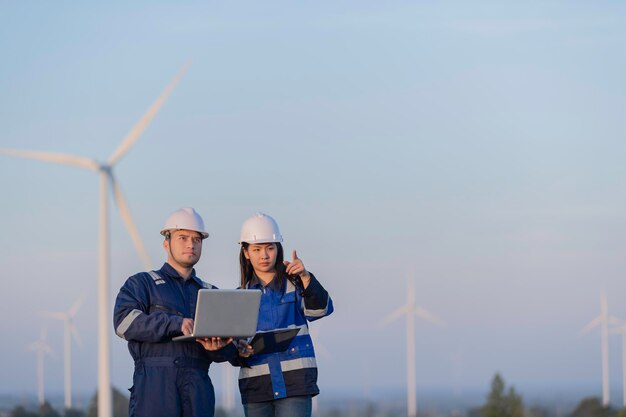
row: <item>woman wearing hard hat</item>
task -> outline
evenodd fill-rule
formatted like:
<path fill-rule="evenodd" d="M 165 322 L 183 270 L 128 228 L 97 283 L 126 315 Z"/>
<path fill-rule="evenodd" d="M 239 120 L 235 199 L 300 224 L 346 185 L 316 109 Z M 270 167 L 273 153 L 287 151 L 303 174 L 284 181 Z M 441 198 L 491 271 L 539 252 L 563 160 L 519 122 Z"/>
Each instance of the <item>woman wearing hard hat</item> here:
<path fill-rule="evenodd" d="M 316 360 L 307 322 L 322 318 L 333 312 L 332 300 L 314 275 L 308 271 L 294 249 L 291 262 L 283 260 L 282 238 L 277 222 L 271 217 L 262 213 L 258 213 L 245 221 L 241 230 L 240 245 L 241 288 L 262 290 L 257 331 L 266 331 L 288 328 L 299 328 L 299 332 L 285 351 L 265 354 L 240 350 L 240 364 L 239 387 L 246 417 L 310 417 L 312 410 L 312 397 L 318 394 Z"/>

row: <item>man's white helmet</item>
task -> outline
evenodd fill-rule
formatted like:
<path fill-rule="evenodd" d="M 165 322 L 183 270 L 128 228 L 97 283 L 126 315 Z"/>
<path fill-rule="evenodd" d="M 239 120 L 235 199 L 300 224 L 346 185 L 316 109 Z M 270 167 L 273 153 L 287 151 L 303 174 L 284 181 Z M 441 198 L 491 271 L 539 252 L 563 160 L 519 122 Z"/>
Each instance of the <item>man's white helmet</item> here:
<path fill-rule="evenodd" d="M 164 226 L 161 231 L 160 234 L 164 236 L 173 231 L 182 229 L 187 230 L 195 231 L 201 234 L 203 239 L 207 238 L 209 234 L 205 229 L 204 223 L 201 217 L 193 208 L 185 207 L 173 212 L 166 220 Z"/>
<path fill-rule="evenodd" d="M 241 231 L 239 243 L 257 244 L 262 243 L 273 243 L 282 242 L 282 237 L 277 222 L 270 216 L 260 212 L 258 212 L 243 223 Z"/>

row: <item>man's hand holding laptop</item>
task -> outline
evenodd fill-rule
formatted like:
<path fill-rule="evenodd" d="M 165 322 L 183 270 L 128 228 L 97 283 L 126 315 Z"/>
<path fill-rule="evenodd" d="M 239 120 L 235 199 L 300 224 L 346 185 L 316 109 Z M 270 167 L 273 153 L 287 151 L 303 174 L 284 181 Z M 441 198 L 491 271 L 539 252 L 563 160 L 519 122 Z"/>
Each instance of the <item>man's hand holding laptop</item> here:
<path fill-rule="evenodd" d="M 225 340 L 219 337 L 206 337 L 204 338 L 196 338 L 196 341 L 202 345 L 206 350 L 213 351 L 218 350 L 222 348 L 228 344 L 232 342 L 232 337 Z M 190 318 L 184 318 L 181 328 L 181 331 L 185 336 L 193 334 L 194 320 Z"/>
<path fill-rule="evenodd" d="M 202 345 L 206 350 L 213 351 L 218 350 L 222 348 L 232 342 L 233 338 L 224 339 L 220 337 L 208 337 L 204 338 L 197 338 L 196 341 Z"/>

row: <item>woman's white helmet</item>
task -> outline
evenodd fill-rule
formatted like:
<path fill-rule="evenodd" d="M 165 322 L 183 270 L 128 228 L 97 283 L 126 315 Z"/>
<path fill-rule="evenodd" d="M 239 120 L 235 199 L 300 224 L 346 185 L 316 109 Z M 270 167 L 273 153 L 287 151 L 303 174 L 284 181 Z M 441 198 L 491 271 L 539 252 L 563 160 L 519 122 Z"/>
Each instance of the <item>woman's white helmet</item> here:
<path fill-rule="evenodd" d="M 192 208 L 186 207 L 175 211 L 167 218 L 160 234 L 166 237 L 170 232 L 181 229 L 195 231 L 201 234 L 203 239 L 205 239 L 210 235 L 205 229 L 204 223 L 202 217 Z"/>
<path fill-rule="evenodd" d="M 277 222 L 270 216 L 264 213 L 258 212 L 243 223 L 241 231 L 239 243 L 257 244 L 262 243 L 277 243 L 283 241 Z"/>

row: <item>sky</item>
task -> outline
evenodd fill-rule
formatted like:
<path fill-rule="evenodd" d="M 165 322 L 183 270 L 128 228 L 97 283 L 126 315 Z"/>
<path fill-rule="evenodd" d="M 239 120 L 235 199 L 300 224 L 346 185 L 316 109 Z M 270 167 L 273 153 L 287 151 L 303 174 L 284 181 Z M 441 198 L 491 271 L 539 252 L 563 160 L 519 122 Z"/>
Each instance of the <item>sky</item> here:
<path fill-rule="evenodd" d="M 402 319 L 381 327 L 380 322 L 406 301 L 407 279 L 414 278 L 416 303 L 444 320 L 444 326 L 416 321 L 417 391 L 437 388 L 452 394 L 487 386 L 496 371 L 521 390 L 539 389 L 548 393 L 570 387 L 587 387 L 590 395 L 601 393 L 600 340 L 598 329 L 580 337 L 579 330 L 600 313 L 600 293 L 606 291 L 610 313 L 626 321 L 626 192 L 626 129 L 623 112 L 626 107 L 625 4 L 604 1 L 493 1 L 183 2 L 150 1 L 93 3 L 0 1 L 0 147 L 76 154 L 105 161 L 186 62 L 190 68 L 137 143 L 114 168 L 155 269 L 166 259 L 158 232 L 170 211 L 192 205 L 202 214 L 210 234 L 196 272 L 204 279 L 225 289 L 238 286 L 238 235 L 242 221 L 259 210 L 273 215 L 282 229 L 286 254 L 294 250 L 332 295 L 336 312 L 314 324 L 322 394 L 347 390 L 364 395 L 405 387 L 405 325 Z M 56 357 L 46 361 L 46 390 L 62 392 L 62 323 L 42 318 L 42 312 L 67 310 L 82 295 L 86 299 L 75 321 L 84 346 L 73 348 L 73 389 L 96 390 L 96 294 L 98 223 L 98 177 L 91 171 L 0 155 L 0 252 L 1 372 L 0 393 L 35 393 L 35 356 L 28 349 L 44 325 Z M 127 277 L 144 269 L 111 199 L 111 303 Z M 111 325 L 112 383 L 122 389 L 131 386 L 132 364 L 124 341 L 115 336 Z M 613 390 L 621 389 L 621 338 L 610 335 L 610 376 Z M 224 365 L 210 371 L 219 382 Z"/>

